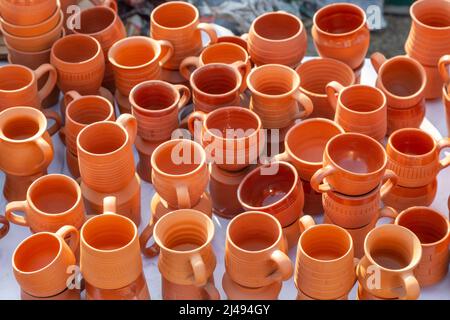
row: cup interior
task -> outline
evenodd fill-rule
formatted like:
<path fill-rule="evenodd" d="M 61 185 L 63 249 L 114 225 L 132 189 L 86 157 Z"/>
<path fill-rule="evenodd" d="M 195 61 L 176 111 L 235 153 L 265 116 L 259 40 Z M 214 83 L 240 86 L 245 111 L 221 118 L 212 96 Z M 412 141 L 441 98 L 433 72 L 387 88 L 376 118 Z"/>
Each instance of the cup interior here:
<path fill-rule="evenodd" d="M 70 35 L 72 36 L 65 37 L 60 40 L 56 42 L 53 48 L 53 54 L 60 60 L 69 63 L 80 63 L 90 59 L 98 54 L 100 48 L 97 42 L 91 38 L 86 36 L 80 35 Z"/>
<path fill-rule="evenodd" d="M 220 43 L 208 47 L 204 50 L 201 56 L 204 64 L 216 63 L 220 63 L 231 64 L 237 61 L 247 61 L 247 56 L 245 50 L 237 45 L 228 43 Z"/>
<path fill-rule="evenodd" d="M 320 225 L 304 232 L 300 239 L 300 244 L 304 252 L 310 257 L 317 260 L 327 261 L 339 259 L 348 253 L 352 245 L 351 237 L 349 235 L 345 230 L 336 226 L 329 224 Z"/>
<path fill-rule="evenodd" d="M 163 27 L 170 28 L 180 28 L 185 27 L 193 22 L 198 18 L 198 14 L 196 10 L 193 6 L 182 3 L 169 3 L 162 6 L 156 8 L 153 13 L 153 20 L 159 25 Z"/>
<path fill-rule="evenodd" d="M 26 140 L 36 135 L 40 130 L 40 126 L 39 122 L 32 118 L 23 116 L 24 117 L 17 117 L 5 123 L 2 128 L 0 128 L 1 131 L 4 136 L 9 139 L 18 141 L 22 140 Z"/>
<path fill-rule="evenodd" d="M 385 98 L 382 92 L 375 88 L 367 86 L 359 85 L 348 87 L 342 91 L 339 97 L 340 101 L 344 107 L 354 112 L 362 113 L 366 113 L 375 111 L 379 109 L 386 103 Z"/>
<path fill-rule="evenodd" d="M 79 17 L 80 19 L 79 26 L 76 27 L 76 32 L 84 34 L 93 34 L 98 33 L 104 30 L 111 25 L 114 21 L 116 16 L 115 12 L 111 9 L 106 7 L 98 6 L 99 7 L 91 8 L 86 10 L 82 10 Z"/>
<path fill-rule="evenodd" d="M 139 107 L 143 109 L 150 110 L 163 110 L 172 106 L 177 102 L 178 98 L 177 92 L 170 87 L 165 85 L 154 83 L 156 84 L 148 84 L 141 86 L 136 90 L 134 91 L 133 96 L 134 103 Z"/>
<path fill-rule="evenodd" d="M 400 131 L 394 132 L 391 136 L 390 140 L 393 148 L 399 152 L 403 154 L 414 156 L 424 155 L 427 154 L 433 150 L 435 145 L 435 142 L 431 136 L 420 130 L 402 130 Z"/>
<path fill-rule="evenodd" d="M 413 62 L 405 60 L 395 60 L 391 63 L 388 62 L 383 68 L 383 72 L 379 76 L 383 86 L 388 92 L 396 96 L 405 97 L 411 96 L 417 93 L 421 88 L 425 80 L 422 74 L 418 68 Z"/>
<path fill-rule="evenodd" d="M 114 152 L 122 148 L 127 142 L 127 136 L 124 130 L 116 124 L 112 122 L 97 122 L 99 123 L 92 124 L 83 129 L 78 136 L 79 146 L 88 153 L 100 155 Z"/>
<path fill-rule="evenodd" d="M 202 159 L 203 149 L 189 140 L 174 140 L 169 143 L 161 145 L 155 151 L 152 156 L 152 166 L 167 175 L 182 175 L 191 173 L 201 166 L 204 159 Z"/>
<path fill-rule="evenodd" d="M 257 118 L 252 113 L 245 109 L 239 110 L 241 108 L 221 108 L 220 111 L 209 114 L 206 121 L 206 127 L 211 135 L 222 138 L 231 139 L 236 139 L 248 137 L 256 132 L 260 128 L 260 124 Z"/>
<path fill-rule="evenodd" d="M 253 252 L 265 250 L 273 246 L 280 238 L 280 228 L 275 219 L 261 213 L 255 212 L 241 215 L 231 221 L 229 226 L 228 233 L 229 239 L 234 245 L 242 250 Z"/>
<path fill-rule="evenodd" d="M 257 35 L 263 38 L 271 40 L 281 40 L 288 39 L 294 36 L 300 32 L 302 27 L 298 19 L 288 14 L 282 13 L 278 13 L 274 12 L 274 13 L 267 14 L 255 20 L 254 25 L 254 29 Z"/>
<path fill-rule="evenodd" d="M 433 3 L 427 1 L 422 3 L 416 3 L 412 8 L 414 16 L 423 24 L 430 27 L 441 28 L 445 28 L 450 27 L 450 4 L 446 1 L 437 1 Z"/>
<path fill-rule="evenodd" d="M 0 90 L 9 91 L 18 90 L 23 88 L 29 85 L 33 82 L 33 74 L 28 69 L 21 67 L 9 66 L 5 66 L 0 69 Z"/>
<path fill-rule="evenodd" d="M 238 89 L 239 79 L 237 72 L 231 67 L 226 65 L 214 64 L 210 64 L 199 68 L 192 74 L 191 79 L 192 86 L 201 92 L 211 95 L 218 95 L 230 93 Z"/>
<path fill-rule="evenodd" d="M 92 96 L 84 96 L 79 99 L 72 101 L 68 107 L 67 110 L 68 117 L 73 121 L 79 124 L 84 125 L 88 125 L 93 123 L 108 120 L 112 116 L 113 112 L 112 106 L 104 99 L 98 97 Z"/>
<path fill-rule="evenodd" d="M 300 81 L 295 73 L 292 69 L 283 67 L 276 65 L 265 65 L 253 70 L 248 79 L 249 86 L 259 93 L 269 96 L 277 96 L 287 94 L 298 88 Z"/>
<path fill-rule="evenodd" d="M 136 67 L 144 65 L 148 63 L 157 58 L 157 51 L 154 46 L 150 40 L 128 38 L 123 40 L 110 50 L 110 56 L 114 63 L 120 66 L 127 67 Z"/>
<path fill-rule="evenodd" d="M 47 176 L 36 181 L 29 190 L 29 197 L 33 206 L 40 211 L 47 214 L 58 214 L 66 212 L 76 205 L 80 197 L 78 189 L 72 180 L 64 177 L 56 176 Z"/>
<path fill-rule="evenodd" d="M 398 218 L 398 224 L 412 231 L 419 239 L 422 244 L 430 244 L 438 242 L 444 239 L 448 235 L 449 231 L 448 222 L 442 215 L 434 211 L 424 207 L 407 210 Z"/>
<path fill-rule="evenodd" d="M 351 32 L 356 30 L 360 28 L 365 22 L 365 18 L 362 12 L 358 7 L 344 4 L 334 5 L 327 6 L 317 12 L 314 20 L 316 27 L 325 32 L 333 34 L 343 34 Z"/>
<path fill-rule="evenodd" d="M 35 272 L 40 270 L 52 263 L 58 255 L 61 248 L 59 240 L 54 236 L 48 233 L 40 233 L 32 236 L 22 242 L 16 250 L 13 259 L 14 264 L 17 269 L 22 272 Z"/>

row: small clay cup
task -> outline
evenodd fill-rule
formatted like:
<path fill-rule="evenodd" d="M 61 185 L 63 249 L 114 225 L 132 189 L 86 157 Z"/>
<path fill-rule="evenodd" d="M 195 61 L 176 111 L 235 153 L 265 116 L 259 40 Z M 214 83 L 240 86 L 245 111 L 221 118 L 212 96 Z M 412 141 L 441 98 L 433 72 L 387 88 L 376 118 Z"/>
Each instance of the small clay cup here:
<path fill-rule="evenodd" d="M 42 22 L 49 18 L 58 8 L 58 2 L 54 0 L 34 0 L 26 1 L 6 0 L 0 2 L 0 10 L 4 19 L 10 23 L 23 26 L 34 25 Z"/>

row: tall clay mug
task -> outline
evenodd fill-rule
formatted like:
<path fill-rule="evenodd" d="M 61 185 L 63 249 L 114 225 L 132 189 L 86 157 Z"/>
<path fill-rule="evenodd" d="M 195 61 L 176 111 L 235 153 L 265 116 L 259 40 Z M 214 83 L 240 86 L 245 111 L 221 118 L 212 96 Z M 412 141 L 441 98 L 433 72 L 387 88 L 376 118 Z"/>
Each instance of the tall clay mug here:
<path fill-rule="evenodd" d="M 15 278 L 23 291 L 32 296 L 37 297 L 50 297 L 58 294 L 67 289 L 67 281 L 71 274 L 69 269 L 75 267 L 76 263 L 75 253 L 78 249 L 79 243 L 79 232 L 74 226 L 63 226 L 54 233 L 48 232 L 42 232 L 32 235 L 21 242 L 13 253 L 12 260 L 12 265 Z"/>
<path fill-rule="evenodd" d="M 8 203 L 5 211 L 5 216 L 11 223 L 29 227 L 32 232 L 41 232 L 46 231 L 51 232 L 55 232 L 60 228 L 66 225 L 71 225 L 79 230 L 85 221 L 85 217 L 84 206 L 82 200 L 81 190 L 77 182 L 70 177 L 60 174 L 50 174 L 39 178 L 30 185 L 27 192 L 26 200 L 22 201 L 16 201 Z M 18 211 L 23 212 L 24 216 L 14 213 Z"/>
<path fill-rule="evenodd" d="M 323 167 L 314 174 L 311 179 L 311 187 L 318 192 L 322 192 L 333 191 L 342 193 L 346 195 L 363 195 L 378 187 L 382 180 L 389 179 L 391 183 L 395 184 L 395 173 L 389 170 L 386 170 L 387 158 L 386 152 L 381 144 L 368 136 L 356 133 L 343 133 L 331 138 L 326 145 L 323 157 Z"/>
<path fill-rule="evenodd" d="M 217 43 L 217 37 L 216 32 L 213 26 L 209 24 L 199 22 L 199 13 L 196 7 L 189 3 L 180 1 L 171 1 L 157 6 L 152 12 L 150 18 L 150 37 L 157 40 L 167 40 L 173 45 L 174 51 L 173 55 L 162 67 L 172 70 L 178 70 L 181 62 L 185 58 L 191 56 L 198 56 L 203 47 L 201 36 L 201 31 L 205 31 L 210 40 L 210 44 Z"/>
<path fill-rule="evenodd" d="M 15 106 L 28 106 L 41 109 L 41 103 L 52 91 L 56 84 L 57 74 L 55 68 L 49 64 L 43 64 L 34 71 L 25 66 L 13 64 L 9 64 L 0 67 L 0 111 Z M 45 75 L 48 74 L 47 82 L 38 91 L 38 80 Z"/>
<path fill-rule="evenodd" d="M 216 264 L 216 260 L 211 243 L 214 235 L 214 225 L 211 219 L 201 212 L 193 209 L 180 209 L 169 213 L 160 218 L 157 222 L 154 229 L 154 237 L 155 241 L 160 248 L 160 253 L 158 262 L 158 266 L 162 276 L 168 281 L 182 285 L 192 285 L 204 288 L 210 300 L 215 300 L 219 299 L 219 292 L 208 280 L 213 274 Z"/>
<path fill-rule="evenodd" d="M 376 227 L 367 234 L 364 245 L 364 251 L 365 255 L 361 260 L 357 268 L 357 273 L 359 284 L 368 292 L 375 296 L 388 299 L 397 298 L 409 300 L 413 300 L 418 298 L 420 294 L 420 286 L 417 279 L 414 275 L 414 271 L 420 262 L 422 255 L 422 250 L 420 241 L 414 233 L 406 228 L 395 224 L 387 224 Z"/>
<path fill-rule="evenodd" d="M 274 283 L 288 280 L 293 275 L 293 265 L 286 253 L 287 249 L 287 244 L 282 232 L 281 224 L 273 217 L 267 213 L 255 211 L 249 211 L 238 215 L 230 221 L 227 228 L 225 252 L 225 265 L 226 271 L 232 280 L 242 286 L 252 288 L 259 288 L 267 286 Z"/>
<path fill-rule="evenodd" d="M 247 78 L 247 85 L 251 93 L 250 109 L 256 113 L 261 119 L 264 128 L 272 129 L 273 128 L 284 128 L 290 125 L 297 119 L 304 119 L 308 117 L 313 110 L 313 105 L 310 99 L 300 91 L 300 77 L 295 71 L 288 67 L 281 65 L 269 64 L 258 67 L 252 70 Z"/>

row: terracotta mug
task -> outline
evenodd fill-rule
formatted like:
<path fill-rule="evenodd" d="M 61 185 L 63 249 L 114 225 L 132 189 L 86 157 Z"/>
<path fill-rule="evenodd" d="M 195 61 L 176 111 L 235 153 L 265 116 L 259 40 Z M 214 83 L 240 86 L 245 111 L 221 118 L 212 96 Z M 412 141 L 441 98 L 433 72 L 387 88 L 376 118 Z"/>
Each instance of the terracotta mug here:
<path fill-rule="evenodd" d="M 272 129 L 273 128 L 284 128 L 291 124 L 294 120 L 307 118 L 313 112 L 313 105 L 310 99 L 299 90 L 300 84 L 300 78 L 296 72 L 288 67 L 281 65 L 270 64 L 261 66 L 252 70 L 248 76 L 247 81 L 247 85 L 251 93 L 250 109 L 259 115 L 264 128 Z"/>
<path fill-rule="evenodd" d="M 237 191 L 238 199 L 244 209 L 248 211 L 260 211 L 268 213 L 275 217 L 280 223 L 282 227 L 289 226 L 301 216 L 304 203 L 304 195 L 301 181 L 294 166 L 286 162 L 276 162 L 258 167 L 250 172 L 240 183 Z"/>
<path fill-rule="evenodd" d="M 33 0 L 24 2 L 20 1 L 12 0 L 6 0 L 0 2 L 0 10 L 2 13 L 2 17 L 8 22 L 13 24 L 26 26 L 40 23 L 45 20 L 49 17 L 57 10 L 58 6 L 57 1 L 53 0 Z"/>
<path fill-rule="evenodd" d="M 51 64 L 56 68 L 58 75 L 58 86 L 63 93 L 71 90 L 75 90 L 83 95 L 92 94 L 96 94 L 100 88 L 104 77 L 105 63 L 104 56 L 99 42 L 94 38 L 87 35 L 79 34 L 72 34 L 58 40 L 53 44 L 51 52 Z"/>
<path fill-rule="evenodd" d="M 132 88 L 136 85 L 147 80 L 157 80 L 161 79 L 161 66 L 172 57 L 174 48 L 170 42 L 163 40 L 154 40 L 150 38 L 142 36 L 133 36 L 118 41 L 109 49 L 108 58 L 113 67 L 115 85 L 118 91 L 124 96 L 128 96 Z"/>
<path fill-rule="evenodd" d="M 368 292 L 378 297 L 385 298 L 397 298 L 409 300 L 414 300 L 418 298 L 420 294 L 420 286 L 414 274 L 414 271 L 420 262 L 422 255 L 422 250 L 420 241 L 415 234 L 406 228 L 398 225 L 390 224 L 386 224 L 377 227 L 370 231 L 367 236 L 364 245 L 365 256 L 361 260 L 357 268 L 358 283 Z"/>
<path fill-rule="evenodd" d="M 82 129 L 78 135 L 77 142 L 77 148 L 81 177 L 84 184 L 98 192 L 108 193 L 118 191 L 129 185 L 135 175 L 134 159 L 132 150 L 137 130 L 137 122 L 135 118 L 128 114 L 123 114 L 115 122 L 107 121 L 97 122 L 89 125 Z"/>
<path fill-rule="evenodd" d="M 327 95 L 330 103 L 336 111 L 334 120 L 347 132 L 354 132 L 364 134 L 373 138 L 378 141 L 382 141 L 386 135 L 387 129 L 387 107 L 386 96 L 380 89 L 366 85 L 354 85 L 345 87 L 337 82 L 333 81 L 326 86 Z"/>
<path fill-rule="evenodd" d="M 353 69 L 358 68 L 363 62 L 369 47 L 370 35 L 366 14 L 364 10 L 358 6 L 350 3 L 336 3 L 327 5 L 318 10 L 314 15 L 313 20 L 312 36 L 314 41 L 314 44 L 320 56 L 339 60 L 347 64 Z"/>
<path fill-rule="evenodd" d="M 179 126 L 179 114 L 181 110 L 188 102 L 191 96 L 189 88 L 183 85 L 175 85 L 159 80 L 149 80 L 141 83 L 135 86 L 131 91 L 129 99 L 132 107 L 132 114 L 136 117 L 138 126 L 137 135 L 146 141 L 162 141 L 170 139 L 171 135 Z"/>
<path fill-rule="evenodd" d="M 339 125 L 332 121 L 327 119 L 315 118 L 317 119 L 309 119 L 296 124 L 290 128 L 284 140 L 285 150 L 284 152 L 274 156 L 274 159 L 281 161 L 287 161 L 293 164 L 302 180 L 309 181 L 316 171 L 322 168 L 323 154 L 327 143 L 332 137 L 345 132 Z"/>
<path fill-rule="evenodd" d="M 421 287 L 428 286 L 438 283 L 447 275 L 449 266 L 449 257 L 450 227 L 448 218 L 437 211 L 433 209 L 425 207 L 412 207 L 403 211 L 396 219 L 395 223 L 412 231 L 420 240 L 422 248 L 422 257 L 420 262 L 414 272 L 415 275 Z"/>
<path fill-rule="evenodd" d="M 211 63 L 198 68 L 192 74 L 190 78 L 190 83 L 192 90 L 192 97 L 195 111 L 202 111 L 206 113 L 210 112 L 221 107 L 230 106 L 240 106 L 240 89 L 242 82 L 242 77 L 235 67 L 221 63 Z"/>
<path fill-rule="evenodd" d="M 279 64 L 288 66 L 294 68 L 300 63 L 306 53 L 307 43 L 307 32 L 301 20 L 296 16 L 290 13 L 282 11 L 276 12 L 268 12 L 261 15 L 252 22 L 247 38 L 249 53 L 253 62 L 258 66 L 266 64 Z"/>
<path fill-rule="evenodd" d="M 368 136 L 356 133 L 344 133 L 331 138 L 326 145 L 323 157 L 323 167 L 314 174 L 311 179 L 311 186 L 318 192 L 334 191 L 351 196 L 356 196 L 365 194 L 375 189 L 383 179 L 388 180 L 394 185 L 396 174 L 389 170 L 386 170 L 387 162 L 387 157 L 386 152 L 381 144 Z M 326 177 L 327 182 L 321 184 Z"/>
<path fill-rule="evenodd" d="M 180 65 L 180 73 L 186 80 L 190 80 L 190 76 L 194 70 L 204 65 L 212 63 L 223 63 L 232 65 L 240 72 L 242 77 L 241 92 L 246 89 L 246 79 L 251 69 L 251 62 L 247 51 L 237 44 L 227 43 L 218 43 L 209 46 L 204 49 L 199 56 L 193 56 L 185 58 Z"/>
<path fill-rule="evenodd" d="M 214 235 L 214 226 L 212 220 L 200 211 L 189 209 L 182 209 L 171 212 L 165 215 L 158 220 L 154 228 L 154 237 L 155 241 L 160 248 L 160 253 L 158 263 L 158 267 L 162 275 L 166 280 L 179 285 L 193 285 L 204 288 L 209 300 L 216 300 L 220 298 L 218 290 L 215 287 L 208 279 L 212 276 L 216 265 L 216 261 L 211 242 Z"/>
<path fill-rule="evenodd" d="M 326 91 L 326 85 L 332 81 L 337 81 L 346 87 L 355 84 L 355 75 L 352 69 L 344 63 L 338 60 L 327 58 L 316 58 L 304 62 L 297 67 L 296 71 L 299 75 L 301 80 L 300 91 L 310 98 L 314 106 L 314 109 L 309 118 L 323 117 L 322 118 L 334 119 L 335 111 L 334 107 L 330 105 Z"/>
<path fill-rule="evenodd" d="M 434 139 L 431 135 L 420 129 L 410 128 L 405 128 L 396 131 L 390 136 L 386 147 L 386 151 L 388 159 L 387 168 L 395 172 L 398 176 L 398 184 L 403 187 L 414 188 L 422 187 L 432 183 L 439 172 L 450 165 L 450 156 L 448 155 L 443 159 L 439 161 L 439 156 L 441 151 L 446 148 L 450 148 L 450 138 L 444 138 L 437 142 Z"/>
<path fill-rule="evenodd" d="M 351 289 L 356 281 L 355 268 L 360 260 L 354 257 L 353 241 L 349 233 L 339 226 L 328 224 L 317 225 L 311 216 L 306 215 L 300 218 L 299 222 L 301 235 L 298 243 L 294 281 L 297 289 L 312 298 L 321 300 L 336 299 L 347 294 Z"/>
<path fill-rule="evenodd" d="M 30 236 L 21 242 L 15 250 L 12 257 L 12 262 L 13 272 L 16 280 L 24 292 L 35 297 L 49 297 L 57 295 L 67 289 L 67 282 L 69 274 L 67 272 L 68 268 L 76 265 L 75 253 L 78 249 L 79 243 L 79 234 L 77 229 L 72 226 L 62 226 L 56 233 L 46 232 L 41 232 Z"/>
<path fill-rule="evenodd" d="M 189 3 L 178 1 L 172 1 L 158 6 L 151 12 L 150 19 L 150 37 L 157 40 L 168 40 L 173 46 L 174 50 L 174 54 L 168 61 L 164 63 L 163 67 L 172 70 L 178 70 L 181 62 L 185 58 L 191 56 L 198 56 L 203 47 L 201 36 L 201 31 L 206 32 L 210 40 L 210 44 L 217 43 L 217 37 L 215 29 L 211 24 L 203 23 L 199 23 L 199 13 L 196 7 Z"/>
<path fill-rule="evenodd" d="M 172 207 L 181 209 L 190 208 L 197 204 L 205 191 L 209 180 L 209 174 L 206 162 L 206 154 L 200 144 L 189 140 L 181 139 L 173 139 L 158 146 L 152 155 L 151 159 L 152 173 L 152 182 L 157 193 Z"/>
<path fill-rule="evenodd" d="M 251 211 L 239 214 L 230 221 L 227 228 L 225 250 L 225 265 L 226 271 L 231 280 L 242 286 L 249 288 L 259 288 L 268 286 L 274 283 L 288 280 L 293 275 L 293 265 L 287 254 L 287 246 L 280 223 L 272 216 L 266 213 L 257 211 Z"/>
<path fill-rule="evenodd" d="M 224 107 L 215 110 L 208 114 L 198 111 L 191 114 L 188 121 L 188 127 L 201 142 L 206 151 L 208 149 L 209 162 L 212 162 L 222 169 L 229 171 L 239 171 L 247 167 L 251 164 L 256 164 L 258 158 L 264 146 L 264 137 L 261 131 L 262 124 L 258 116 L 250 110 L 239 107 Z"/>
<path fill-rule="evenodd" d="M 0 95 L 0 111 L 15 106 L 28 106 L 41 109 L 41 103 L 52 91 L 56 83 L 57 74 L 55 68 L 49 64 L 43 64 L 34 71 L 24 66 L 13 64 L 0 66 Z M 48 78 L 46 84 L 38 91 L 38 80 L 45 75 L 48 74 Z"/>
<path fill-rule="evenodd" d="M 117 206 L 115 197 L 105 197 L 103 203 L 103 214 L 98 215 L 91 218 L 84 224 L 80 232 L 80 263 L 81 271 L 86 282 L 92 286 L 101 289 L 118 289 L 126 287 L 137 280 L 143 271 L 142 260 L 140 252 L 137 227 L 130 219 L 121 215 L 117 214 Z"/>
<path fill-rule="evenodd" d="M 10 227 L 9 222 L 4 216 L 0 215 L 0 224 L 3 226 L 0 229 L 0 239 L 4 237 L 8 234 L 9 230 Z"/>
<path fill-rule="evenodd" d="M 82 201 L 81 190 L 77 182 L 71 178 L 61 174 L 49 174 L 38 179 L 31 184 L 27 191 L 26 200 L 22 201 L 16 201 L 8 203 L 5 210 L 5 216 L 11 223 L 23 226 L 29 227 L 32 232 L 55 232 L 60 228 L 66 225 L 71 225 L 79 230 L 85 221 L 85 217 L 84 206 Z M 25 215 L 19 215 L 15 212 L 23 212 Z"/>

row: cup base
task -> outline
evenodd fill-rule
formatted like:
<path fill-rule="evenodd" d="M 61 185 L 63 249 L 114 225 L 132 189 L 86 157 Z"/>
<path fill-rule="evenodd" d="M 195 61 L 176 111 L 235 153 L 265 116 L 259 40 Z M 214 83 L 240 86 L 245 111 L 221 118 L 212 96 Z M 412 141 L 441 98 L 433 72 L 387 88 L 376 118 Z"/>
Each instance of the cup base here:
<path fill-rule="evenodd" d="M 228 299 L 231 300 L 277 300 L 281 290 L 282 286 L 282 282 L 275 282 L 267 286 L 258 288 L 251 288 L 242 286 L 232 280 L 227 273 L 224 273 L 222 280 L 222 286 Z"/>
<path fill-rule="evenodd" d="M 67 289 L 62 292 L 56 295 L 49 297 L 37 297 L 30 295 L 22 290 L 20 296 L 21 296 L 21 300 L 81 300 L 80 293 L 81 290 L 73 289 Z"/>
<path fill-rule="evenodd" d="M 316 299 L 305 294 L 300 290 L 299 289 L 297 295 L 296 300 L 322 300 L 320 299 Z M 346 294 L 336 299 L 332 299 L 335 300 L 348 300 L 348 294 Z"/>
<path fill-rule="evenodd" d="M 393 187 L 389 193 L 384 197 L 383 201 L 386 206 L 389 206 L 395 209 L 399 212 L 404 210 L 410 207 L 417 206 L 424 206 L 428 207 L 434 201 L 437 191 L 437 178 L 433 182 L 425 186 L 417 188 L 411 188 L 403 187 L 398 185 Z"/>
<path fill-rule="evenodd" d="M 86 299 L 89 300 L 150 300 L 150 295 L 147 284 L 146 280 L 143 273 L 142 272 L 138 278 L 135 281 L 129 285 L 122 288 L 116 289 L 103 289 L 97 288 L 93 286 L 86 282 Z"/>
<path fill-rule="evenodd" d="M 171 282 L 167 280 L 161 275 L 161 281 L 162 299 L 165 300 L 210 300 L 206 291 L 204 287 L 198 287 L 194 285 L 182 285 Z M 215 286 L 214 279 L 212 275 L 208 280 L 209 285 Z"/>
<path fill-rule="evenodd" d="M 381 298 L 374 295 L 373 295 L 365 290 L 361 285 L 358 285 L 357 293 L 356 296 L 356 300 L 398 300 L 398 298 Z"/>

